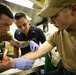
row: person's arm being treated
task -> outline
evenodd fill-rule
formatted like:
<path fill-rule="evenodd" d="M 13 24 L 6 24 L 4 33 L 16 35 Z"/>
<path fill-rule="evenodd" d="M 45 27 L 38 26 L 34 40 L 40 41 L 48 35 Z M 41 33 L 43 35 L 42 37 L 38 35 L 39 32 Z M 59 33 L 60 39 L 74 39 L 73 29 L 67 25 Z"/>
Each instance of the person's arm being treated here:
<path fill-rule="evenodd" d="M 30 52 L 22 56 L 22 58 L 26 58 L 32 60 L 34 60 L 44 55 L 50 51 L 51 49 L 52 51 L 53 46 L 46 41 L 38 48 L 39 49 L 34 52 Z"/>

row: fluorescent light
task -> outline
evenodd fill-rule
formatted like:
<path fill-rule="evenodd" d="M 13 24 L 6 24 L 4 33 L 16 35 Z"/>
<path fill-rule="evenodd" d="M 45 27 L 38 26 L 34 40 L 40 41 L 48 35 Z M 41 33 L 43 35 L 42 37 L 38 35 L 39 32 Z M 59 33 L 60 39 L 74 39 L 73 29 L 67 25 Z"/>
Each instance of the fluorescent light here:
<path fill-rule="evenodd" d="M 33 4 L 34 3 L 28 0 L 7 0 L 5 1 L 11 2 L 17 4 L 30 8 L 32 8 Z"/>

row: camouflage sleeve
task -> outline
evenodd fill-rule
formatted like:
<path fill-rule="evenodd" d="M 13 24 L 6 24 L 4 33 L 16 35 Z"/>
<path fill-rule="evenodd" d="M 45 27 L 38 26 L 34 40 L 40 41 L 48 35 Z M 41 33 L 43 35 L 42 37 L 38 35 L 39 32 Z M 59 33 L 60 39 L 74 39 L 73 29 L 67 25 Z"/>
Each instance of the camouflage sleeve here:
<path fill-rule="evenodd" d="M 5 35 L 4 40 L 10 42 L 10 40 L 13 40 L 13 37 L 11 33 L 9 33 Z"/>

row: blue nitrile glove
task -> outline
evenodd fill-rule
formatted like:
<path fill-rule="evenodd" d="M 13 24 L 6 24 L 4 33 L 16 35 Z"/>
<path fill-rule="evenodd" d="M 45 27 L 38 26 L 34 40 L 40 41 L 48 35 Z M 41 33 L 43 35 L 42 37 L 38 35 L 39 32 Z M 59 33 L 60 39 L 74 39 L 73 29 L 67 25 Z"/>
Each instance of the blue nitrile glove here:
<path fill-rule="evenodd" d="M 29 41 L 30 48 L 32 52 L 36 51 L 39 47 L 38 44 L 33 41 Z"/>
<path fill-rule="evenodd" d="M 31 60 L 24 58 L 16 58 L 14 61 L 14 68 L 17 68 L 21 70 L 27 70 L 31 68 L 32 68 L 32 67 L 34 64 L 35 60 Z"/>

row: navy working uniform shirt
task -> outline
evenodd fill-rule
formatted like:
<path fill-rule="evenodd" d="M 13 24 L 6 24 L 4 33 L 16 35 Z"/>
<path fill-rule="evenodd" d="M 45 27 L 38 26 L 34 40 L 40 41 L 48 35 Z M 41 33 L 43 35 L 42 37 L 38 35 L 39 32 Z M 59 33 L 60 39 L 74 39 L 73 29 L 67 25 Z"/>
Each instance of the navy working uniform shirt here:
<path fill-rule="evenodd" d="M 36 27 L 37 26 L 30 25 L 30 29 L 28 33 L 28 36 L 27 36 L 23 33 L 18 30 L 18 28 L 15 32 L 15 35 L 14 36 L 17 40 L 22 41 L 34 40 L 34 43 L 35 41 L 38 45 L 40 41 L 42 44 L 46 39 L 46 38 L 43 32 L 40 28 Z M 28 46 L 24 48 L 21 48 L 21 54 L 23 55 L 31 51 L 30 48 L 30 46 Z"/>

